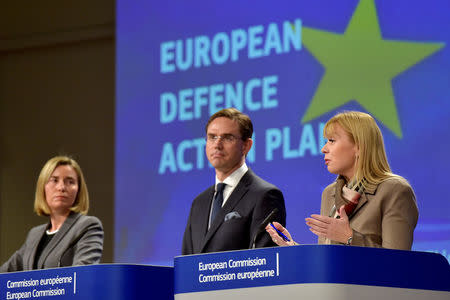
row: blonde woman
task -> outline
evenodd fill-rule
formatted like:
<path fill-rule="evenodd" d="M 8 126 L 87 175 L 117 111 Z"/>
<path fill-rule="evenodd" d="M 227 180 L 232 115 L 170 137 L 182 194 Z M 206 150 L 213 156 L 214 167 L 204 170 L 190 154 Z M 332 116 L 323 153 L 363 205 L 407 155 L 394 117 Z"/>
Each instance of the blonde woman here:
<path fill-rule="evenodd" d="M 314 214 L 305 220 L 311 231 L 318 236 L 318 244 L 337 244 L 410 250 L 413 242 L 413 234 L 418 218 L 418 211 L 413 190 L 407 181 L 402 177 L 392 173 L 386 156 L 382 134 L 374 119 L 369 114 L 353 111 L 348 111 L 336 115 L 327 122 L 324 128 L 324 137 L 328 140 L 322 150 L 325 155 L 324 160 L 329 172 L 338 175 L 337 180 L 325 188 L 322 194 L 321 211 L 320 215 Z M 270 225 L 266 229 L 271 236 L 274 242 L 281 246 L 298 244 L 292 238 L 287 230 L 278 223 L 274 223 L 275 227 L 291 240 L 284 240 Z"/>
<path fill-rule="evenodd" d="M 0 272 L 8 272 L 90 264 L 99 263 L 102 255 L 103 245 L 103 230 L 102 225 L 98 218 L 86 215 L 89 208 L 89 199 L 87 187 L 81 168 L 76 161 L 66 156 L 58 156 L 47 161 L 40 173 L 37 183 L 35 196 L 34 209 L 39 216 L 45 216 L 49 219 L 48 223 L 32 228 L 29 232 L 24 244 L 11 256 L 9 260 L 0 267 Z"/>

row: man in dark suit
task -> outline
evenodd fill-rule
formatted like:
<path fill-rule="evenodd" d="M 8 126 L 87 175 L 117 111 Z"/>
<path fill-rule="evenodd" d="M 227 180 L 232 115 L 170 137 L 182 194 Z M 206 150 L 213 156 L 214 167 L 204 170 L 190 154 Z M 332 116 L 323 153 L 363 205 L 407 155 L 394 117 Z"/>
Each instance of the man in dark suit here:
<path fill-rule="evenodd" d="M 275 246 L 267 233 L 260 231 L 260 225 L 267 216 L 277 207 L 278 211 L 274 219 L 280 223 L 285 224 L 286 215 L 283 194 L 278 188 L 255 175 L 245 164 L 245 158 L 252 146 L 253 125 L 249 117 L 234 108 L 228 108 L 220 111 L 211 116 L 206 126 L 206 154 L 209 161 L 215 169 L 216 176 L 215 180 L 216 184 L 208 188 L 194 199 L 183 238 L 182 255 L 243 249 L 259 247 Z"/>

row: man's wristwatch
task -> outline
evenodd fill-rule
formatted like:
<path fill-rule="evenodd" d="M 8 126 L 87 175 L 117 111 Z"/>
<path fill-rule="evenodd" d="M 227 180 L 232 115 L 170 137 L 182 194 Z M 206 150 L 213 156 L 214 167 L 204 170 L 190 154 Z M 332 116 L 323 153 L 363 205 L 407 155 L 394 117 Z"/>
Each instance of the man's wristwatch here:
<path fill-rule="evenodd" d="M 350 236 L 347 241 L 346 245 L 348 246 L 351 245 L 353 236 Z"/>

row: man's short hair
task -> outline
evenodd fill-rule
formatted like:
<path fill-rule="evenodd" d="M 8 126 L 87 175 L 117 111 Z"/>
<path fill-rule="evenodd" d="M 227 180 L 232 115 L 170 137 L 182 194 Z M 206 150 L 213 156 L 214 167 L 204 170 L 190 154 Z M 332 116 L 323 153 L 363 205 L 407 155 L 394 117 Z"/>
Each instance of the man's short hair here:
<path fill-rule="evenodd" d="M 226 108 L 217 112 L 210 117 L 206 125 L 205 130 L 207 132 L 209 126 L 212 121 L 220 117 L 224 117 L 237 122 L 238 123 L 241 136 L 241 139 L 245 141 L 246 140 L 252 137 L 253 131 L 253 126 L 251 120 L 249 116 L 241 112 L 235 108 Z"/>

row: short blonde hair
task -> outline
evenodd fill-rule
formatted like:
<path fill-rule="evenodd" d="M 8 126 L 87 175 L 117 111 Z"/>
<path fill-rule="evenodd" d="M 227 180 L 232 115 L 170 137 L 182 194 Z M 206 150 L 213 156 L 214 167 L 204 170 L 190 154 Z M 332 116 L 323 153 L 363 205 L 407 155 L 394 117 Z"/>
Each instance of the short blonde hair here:
<path fill-rule="evenodd" d="M 45 193 L 45 186 L 54 171 L 58 166 L 65 165 L 71 166 L 77 174 L 78 188 L 78 192 L 74 203 L 70 210 L 74 212 L 78 212 L 82 214 L 87 214 L 89 207 L 89 198 L 87 186 L 81 169 L 77 162 L 73 159 L 67 156 L 56 156 L 47 161 L 43 167 L 38 178 L 36 188 L 34 206 L 34 210 L 38 216 L 50 216 L 50 209 L 47 203 Z"/>
<path fill-rule="evenodd" d="M 368 184 L 377 184 L 391 177 L 399 177 L 392 173 L 386 155 L 383 138 L 382 134 L 374 119 L 368 114 L 356 111 L 345 111 L 334 116 L 325 124 L 324 131 L 324 137 L 330 137 L 334 131 L 334 124 L 339 124 L 357 146 L 359 150 L 359 155 L 357 158 L 355 175 L 353 179 L 360 180 L 364 178 Z"/>

